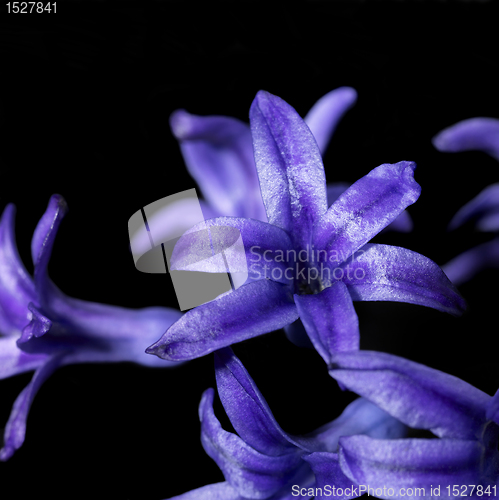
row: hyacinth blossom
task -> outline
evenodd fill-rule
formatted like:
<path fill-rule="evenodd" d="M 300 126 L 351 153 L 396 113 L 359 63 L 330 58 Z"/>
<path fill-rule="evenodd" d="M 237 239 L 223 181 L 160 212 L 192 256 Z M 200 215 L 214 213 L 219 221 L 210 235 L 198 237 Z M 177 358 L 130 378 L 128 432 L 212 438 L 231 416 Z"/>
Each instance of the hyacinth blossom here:
<path fill-rule="evenodd" d="M 249 125 L 235 118 L 220 116 L 197 116 L 182 110 L 177 110 L 170 116 L 170 126 L 173 134 L 178 140 L 187 169 L 198 185 L 204 199 L 200 201 L 201 209 L 205 219 L 226 216 L 250 218 L 267 222 L 267 217 L 261 193 L 254 157 L 251 133 Z M 324 154 L 330 139 L 342 117 L 356 103 L 357 93 L 352 87 L 340 87 L 328 93 L 316 102 L 304 119 L 315 139 L 321 153 Z M 199 222 L 196 206 L 197 200 L 183 200 L 172 204 L 154 215 L 154 224 L 164 229 L 162 235 L 165 241 L 169 239 L 168 228 L 177 228 L 180 219 L 185 228 L 192 227 Z M 311 347 L 310 341 L 299 320 L 293 324 L 284 326 L 288 338 L 296 344 Z M 406 232 L 412 230 L 412 221 L 407 211 L 403 211 L 384 229 Z M 329 207 L 350 185 L 343 182 L 326 185 L 327 203 Z M 149 235 L 145 230 L 136 234 L 139 246 L 149 249 Z"/>
<path fill-rule="evenodd" d="M 367 242 L 394 220 L 407 206 L 415 202 L 421 191 L 413 176 L 414 162 L 381 165 L 347 189 L 328 209 L 327 205 L 325 176 L 319 149 L 309 129 L 293 108 L 276 96 L 260 91 L 249 110 L 257 170 L 268 222 L 248 218 L 226 217 L 212 219 L 188 231 L 178 241 L 172 256 L 172 269 L 214 272 L 226 272 L 214 262 L 200 258 L 207 246 L 199 237 L 205 228 L 232 227 L 240 232 L 245 247 L 244 264 L 249 270 L 248 283 L 188 312 L 146 351 L 168 360 L 192 359 L 237 342 L 284 327 L 300 317 L 313 344 L 327 362 L 331 352 L 359 349 L 358 321 L 352 300 L 386 300 L 407 302 L 431 307 L 457 315 L 464 309 L 464 302 L 455 288 L 436 264 L 422 255 L 394 246 L 371 244 Z M 321 344 L 319 331 L 331 331 L 328 347 Z"/>
<path fill-rule="evenodd" d="M 225 482 L 211 484 L 175 497 L 177 499 L 218 500 L 265 499 L 274 500 L 311 497 L 308 492 L 316 486 L 316 477 L 313 471 L 317 471 L 318 480 L 339 487 L 352 488 L 352 482 L 342 473 L 338 463 L 337 447 L 339 437 L 363 433 L 375 439 L 393 439 L 405 436 L 407 427 L 365 399 L 359 398 L 349 405 L 338 418 L 305 436 L 292 436 L 280 428 L 261 393 L 239 359 L 235 356 L 229 347 L 215 352 L 215 366 L 218 394 L 237 435 L 224 430 L 213 412 L 214 390 L 209 388 L 203 395 L 199 408 L 202 444 L 207 453 L 217 464 L 224 474 Z M 337 498 L 352 498 L 351 494 Z"/>
<path fill-rule="evenodd" d="M 472 118 L 458 123 L 442 131 L 434 137 L 433 144 L 441 152 L 458 152 L 470 150 L 476 150 L 483 151 L 499 161 L 499 120 L 491 118 Z M 461 208 L 452 219 L 449 227 L 452 231 L 470 220 L 474 220 L 479 231 L 499 233 L 499 182 L 487 187 L 473 199 Z M 443 268 L 449 278 L 457 285 L 464 283 L 481 271 L 487 268 L 499 267 L 499 236 L 490 241 L 465 252 L 448 262 Z"/>
<path fill-rule="evenodd" d="M 14 233 L 15 206 L 9 205 L 5 208 L 0 223 L 0 333 L 0 379 L 35 370 L 32 380 L 16 399 L 4 435 L 4 445 L 0 452 L 0 460 L 7 460 L 24 442 L 28 412 L 34 397 L 45 380 L 60 366 L 74 363 L 131 361 L 148 366 L 164 367 L 169 365 L 144 353 L 144 348 L 166 328 L 183 315 L 174 309 L 155 307 L 136 310 L 84 301 L 65 296 L 48 277 L 47 268 L 58 228 L 67 210 L 66 201 L 59 195 L 53 195 L 50 200 L 47 209 L 35 229 L 31 245 L 31 251 L 34 264 L 34 278 L 30 277 L 18 255 Z"/>
<path fill-rule="evenodd" d="M 385 499 L 406 498 L 411 491 L 416 498 L 454 498 L 459 495 L 474 498 L 497 498 L 499 486 L 499 391 L 492 397 L 456 377 L 411 361 L 386 353 L 369 351 L 332 354 L 329 372 L 341 385 L 366 399 L 411 428 L 428 430 L 438 439 L 411 438 L 386 440 L 360 435 L 339 438 L 339 463 L 342 471 L 350 480 L 359 484 L 367 484 L 374 489 L 377 497 Z"/>

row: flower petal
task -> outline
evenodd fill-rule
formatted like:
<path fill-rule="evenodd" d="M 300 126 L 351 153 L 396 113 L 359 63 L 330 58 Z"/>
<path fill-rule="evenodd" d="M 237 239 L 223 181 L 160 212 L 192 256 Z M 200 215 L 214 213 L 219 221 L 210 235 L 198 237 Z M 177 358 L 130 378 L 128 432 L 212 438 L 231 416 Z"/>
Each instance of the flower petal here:
<path fill-rule="evenodd" d="M 279 226 L 291 233 L 295 243 L 304 248 L 309 242 L 313 224 L 327 209 L 324 170 L 320 153 L 312 133 L 294 109 L 281 99 L 266 92 L 259 91 L 250 109 L 250 119 L 255 155 L 255 160 L 263 198 L 269 223 Z"/>
<path fill-rule="evenodd" d="M 218 392 L 220 398 L 233 427 L 241 438 L 250 446 L 259 452 L 271 456 L 276 456 L 286 453 L 295 448 L 293 441 L 280 427 L 276 421 L 267 403 L 254 382 L 241 362 L 234 354 L 230 348 L 225 348 L 215 352 L 215 368 Z"/>
<path fill-rule="evenodd" d="M 309 111 L 304 120 L 312 133 L 322 154 L 324 154 L 331 137 L 344 114 L 354 105 L 357 99 L 357 93 L 352 87 L 340 87 L 328 93 L 319 99 Z"/>
<path fill-rule="evenodd" d="M 426 257 L 404 248 L 386 245 L 368 244 L 356 252 L 352 260 L 342 266 L 342 273 L 333 273 L 336 277 L 341 274 L 341 278 L 348 288 L 353 300 L 372 301 L 381 300 L 385 301 L 406 302 L 425 306 L 455 315 L 460 315 L 466 309 L 466 303 L 457 290 L 437 264 Z"/>
<path fill-rule="evenodd" d="M 355 311 L 351 297 L 345 284 L 341 282 L 337 282 L 318 294 L 308 295 L 294 295 L 295 302 L 302 322 L 314 346 L 326 363 L 330 363 L 331 355 L 337 352 L 355 350 L 359 349 L 360 334 L 357 315 Z"/>
<path fill-rule="evenodd" d="M 171 270 L 184 270 L 215 273 L 232 272 L 249 274 L 251 280 L 263 279 L 268 278 L 287 284 L 292 280 L 286 278 L 285 272 L 287 268 L 286 260 L 287 251 L 292 249 L 291 241 L 287 233 L 276 226 L 261 221 L 250 219 L 226 217 L 221 217 L 198 224 L 186 232 L 176 243 L 172 256 Z M 222 251 L 226 258 L 221 258 Z"/>
<path fill-rule="evenodd" d="M 413 178 L 416 165 L 412 162 L 400 162 L 395 164 L 384 164 L 374 169 L 355 183 L 337 199 L 317 223 L 314 232 L 313 239 L 316 249 L 324 249 L 329 253 L 333 252 L 344 261 L 395 219 L 406 207 L 416 201 L 420 193 L 420 187 Z"/>
<path fill-rule="evenodd" d="M 339 353 L 332 358 L 333 368 L 329 370 L 330 375 L 347 388 L 372 402 L 391 415 L 413 428 L 427 429 L 440 437 L 464 439 L 475 439 L 481 435 L 485 421 L 486 409 L 491 397 L 467 383 L 451 375 L 399 357 L 381 352 L 367 351 L 357 351 L 348 353 Z"/>
<path fill-rule="evenodd" d="M 320 488 L 322 493 L 326 494 L 323 496 L 331 496 L 333 486 L 335 489 L 334 499 L 344 500 L 358 497 L 358 489 L 356 484 L 352 484 L 352 482 L 341 470 L 339 463 L 339 458 L 336 453 L 316 452 L 303 457 L 310 465 L 316 478 L 315 488 Z M 338 489 L 341 489 L 342 494 L 338 494 Z M 322 494 L 315 496 L 320 498 Z"/>
<path fill-rule="evenodd" d="M 246 498 L 262 499 L 270 497 L 286 484 L 292 478 L 302 462 L 300 455 L 295 448 L 288 453 L 277 456 L 268 456 L 257 451 L 251 447 L 240 438 L 234 434 L 224 431 L 213 412 L 213 389 L 208 389 L 203 395 L 199 410 L 202 427 L 201 437 L 203 446 L 208 455 L 213 458 L 222 471 L 227 481 L 242 496 Z"/>
<path fill-rule="evenodd" d="M 26 353 L 17 347 L 17 336 L 8 336 L 6 337 L 0 337 L 0 380 L 22 373 L 35 370 L 44 363 L 47 358 L 47 355 L 39 354 L 34 355 Z"/>
<path fill-rule="evenodd" d="M 47 359 L 45 363 L 37 369 L 32 379 L 19 395 L 14 404 L 4 432 L 4 445 L 0 452 L 0 461 L 7 461 L 22 445 L 25 439 L 27 417 L 33 400 L 42 384 L 58 367 L 61 363 L 63 355 L 56 355 Z"/>
<path fill-rule="evenodd" d="M 361 397 L 349 404 L 338 418 L 324 425 L 305 436 L 299 438 L 303 449 L 307 448 L 316 451 L 337 452 L 338 446 L 338 441 L 341 436 L 364 434 L 377 438 L 384 439 L 391 439 L 405 437 L 408 429 L 404 424 L 384 411 L 374 404 L 367 400 Z"/>
<path fill-rule="evenodd" d="M 343 472 L 356 483 L 374 488 L 370 495 L 385 499 L 399 499 L 407 498 L 411 492 L 408 488 L 412 488 L 413 498 L 450 498 L 446 487 L 456 485 L 480 485 L 480 464 L 482 448 L 478 442 L 452 439 L 416 439 L 380 440 L 360 435 L 340 438 L 340 465 Z M 431 495 L 431 487 L 435 493 L 439 485 L 441 489 L 437 495 Z M 414 488 L 424 488 L 424 492 L 420 490 L 415 491 Z"/>
<path fill-rule="evenodd" d="M 410 232 L 413 228 L 413 222 L 408 212 L 404 210 L 386 227 L 382 231 L 389 231 L 389 230 L 401 232 Z M 352 184 L 344 183 L 331 183 L 326 185 L 327 193 L 327 202 L 329 208 Z"/>
<path fill-rule="evenodd" d="M 454 284 L 458 286 L 468 281 L 485 269 L 499 267 L 499 238 L 495 238 L 488 242 L 484 243 L 464 252 L 442 266 L 443 271 Z"/>
<path fill-rule="evenodd" d="M 443 152 L 458 152 L 470 150 L 477 150 L 482 151 L 499 160 L 499 119 L 478 117 L 461 121 L 445 129 L 437 134 L 432 141 L 436 149 Z"/>
<path fill-rule="evenodd" d="M 169 360 L 182 360 L 193 359 L 249 338 L 279 329 L 297 319 L 298 315 L 289 287 L 267 280 L 261 280 L 243 286 L 236 290 L 220 296 L 213 301 L 190 310 L 178 321 L 168 329 L 161 339 L 147 349 L 147 352 Z"/>
<path fill-rule="evenodd" d="M 462 225 L 469 220 L 473 218 L 480 218 L 495 215 L 499 212 L 499 183 L 496 183 L 489 186 L 484 189 L 474 198 L 460 209 L 453 218 L 449 225 L 449 229 L 452 230 Z M 486 225 L 485 228 L 481 227 L 481 220 L 479 220 L 477 225 L 482 230 L 498 231 L 499 226 L 490 226 L 490 224 Z"/>
<path fill-rule="evenodd" d="M 221 483 L 210 484 L 171 498 L 166 500 L 244 500 L 228 482 L 219 482 Z"/>
<path fill-rule="evenodd" d="M 18 335 L 28 321 L 28 303 L 36 300 L 36 294 L 34 285 L 19 256 L 15 242 L 14 229 L 15 207 L 11 203 L 5 208 L 0 221 L 0 331 L 5 335 Z"/>
<path fill-rule="evenodd" d="M 238 216 L 266 220 L 266 216 L 255 166 L 251 134 L 248 125 L 236 119 L 222 116 L 211 116 L 203 117 L 190 114 L 183 110 L 178 110 L 170 116 L 170 125 L 173 133 L 179 141 L 187 168 L 200 187 L 205 198 L 216 211 L 225 216 Z"/>
<path fill-rule="evenodd" d="M 90 302 L 63 296 L 52 308 L 59 319 L 52 328 L 64 328 L 72 334 L 64 336 L 67 344 L 64 348 L 72 351 L 65 356 L 64 364 L 95 362 L 132 362 L 151 367 L 163 367 L 179 365 L 175 362 L 169 362 L 146 354 L 145 349 L 176 321 L 182 317 L 182 313 L 174 309 L 158 307 L 153 307 L 134 310 L 116 306 Z M 54 348 L 61 349 L 61 336 L 52 338 L 49 333 L 44 340 L 55 344 Z"/>

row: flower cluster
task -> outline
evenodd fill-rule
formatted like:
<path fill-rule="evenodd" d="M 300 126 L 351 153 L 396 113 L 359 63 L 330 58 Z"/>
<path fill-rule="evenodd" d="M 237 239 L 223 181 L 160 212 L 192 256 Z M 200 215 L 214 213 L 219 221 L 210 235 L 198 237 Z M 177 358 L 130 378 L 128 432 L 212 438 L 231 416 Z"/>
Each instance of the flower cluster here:
<path fill-rule="evenodd" d="M 68 207 L 62 197 L 54 194 L 34 233 L 31 247 L 35 276 L 29 277 L 18 255 L 14 238 L 14 206 L 7 206 L 0 222 L 0 376 L 4 378 L 34 370 L 33 379 L 17 398 L 7 424 L 0 459 L 7 460 L 24 442 L 28 410 L 40 386 L 58 367 L 72 363 L 130 361 L 149 366 L 168 366 L 214 353 L 217 393 L 235 432 L 225 431 L 213 411 L 214 389 L 205 390 L 199 408 L 202 446 L 222 471 L 225 481 L 198 488 L 174 498 L 209 500 L 319 498 L 326 496 L 347 500 L 367 494 L 381 498 L 454 498 L 457 492 L 473 498 L 497 498 L 499 486 L 499 390 L 494 397 L 451 375 L 384 352 L 360 350 L 360 327 L 354 303 L 358 301 L 404 302 L 459 316 L 467 306 L 456 287 L 486 266 L 499 264 L 499 243 L 497 238 L 456 258 L 442 269 L 429 258 L 406 248 L 370 242 L 382 230 L 410 231 L 413 225 L 405 209 L 417 201 L 422 190 L 414 178 L 416 166 L 411 160 L 379 165 L 353 184 L 326 184 L 322 157 L 330 137 L 344 113 L 355 103 L 356 92 L 347 87 L 334 90 L 318 101 L 304 120 L 281 98 L 260 90 L 250 108 L 250 125 L 231 118 L 194 116 L 180 109 L 171 116 L 171 129 L 178 140 L 188 169 L 205 196 L 200 206 L 206 220 L 191 227 L 177 242 L 171 258 L 171 270 L 187 272 L 226 273 L 246 272 L 244 284 L 184 313 L 168 308 L 129 309 L 83 301 L 65 296 L 48 277 L 47 268 L 58 227 Z M 359 395 L 337 418 L 305 435 L 293 435 L 280 428 L 261 392 L 230 346 L 282 328 L 294 344 L 314 347 L 339 387 Z M 499 120 L 479 118 L 462 122 L 440 133 L 433 142 L 440 151 L 483 150 L 499 160 Z M 499 231 L 499 185 L 492 185 L 459 211 L 451 223 L 452 229 L 475 217 L 481 230 Z M 210 258 L 220 254 L 220 239 L 235 229 L 242 242 L 237 266 L 228 268 L 226 259 Z M 183 215 L 186 208 L 172 205 L 157 215 L 165 226 Z"/>

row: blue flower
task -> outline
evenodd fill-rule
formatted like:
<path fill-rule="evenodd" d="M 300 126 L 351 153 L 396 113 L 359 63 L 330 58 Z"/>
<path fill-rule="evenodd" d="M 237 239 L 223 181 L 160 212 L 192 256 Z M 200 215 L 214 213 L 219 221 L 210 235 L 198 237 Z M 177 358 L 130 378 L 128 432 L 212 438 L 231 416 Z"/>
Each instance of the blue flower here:
<path fill-rule="evenodd" d="M 191 359 L 243 340 L 284 327 L 300 318 L 313 344 L 327 362 L 331 352 L 357 349 L 359 344 L 358 320 L 352 300 L 385 300 L 407 302 L 426 306 L 457 315 L 465 308 L 464 302 L 455 288 L 437 265 L 426 257 L 402 248 L 386 245 L 368 244 L 369 240 L 389 224 L 409 205 L 415 202 L 421 191 L 413 176 L 414 162 L 381 165 L 347 189 L 328 209 L 327 204 L 325 176 L 319 149 L 309 129 L 293 108 L 277 97 L 260 91 L 251 106 L 250 117 L 257 170 L 268 222 L 248 218 L 224 217 L 208 220 L 186 232 L 178 242 L 172 255 L 173 269 L 215 272 L 226 272 L 225 264 L 206 258 L 206 252 L 213 240 L 203 241 L 204 228 L 231 227 L 240 231 L 245 249 L 243 267 L 249 270 L 248 283 L 235 290 L 188 312 L 146 351 L 168 360 Z M 322 346 L 319 333 L 322 329 L 334 332 L 328 338 L 332 345 Z"/>
<path fill-rule="evenodd" d="M 497 235 L 490 241 L 464 252 L 443 266 L 444 271 L 454 284 L 459 285 L 467 281 L 482 270 L 489 268 L 499 267 L 499 223 L 499 182 L 487 187 L 473 199 L 460 209 L 451 221 L 449 229 L 454 230 L 470 220 L 476 221 L 476 228 L 480 231 L 493 232 Z M 433 138 L 433 145 L 442 152 L 457 152 L 471 150 L 483 151 L 499 161 L 499 120 L 491 118 L 472 118 L 458 123 L 442 131 Z"/>
<path fill-rule="evenodd" d="M 0 379 L 35 370 L 32 380 L 16 399 L 4 435 L 4 446 L 0 451 L 0 460 L 7 460 L 24 443 L 27 416 L 34 397 L 42 384 L 58 367 L 72 363 L 129 361 L 148 366 L 170 366 L 145 354 L 144 348 L 166 328 L 183 315 L 177 310 L 157 307 L 135 310 L 84 301 L 68 297 L 56 287 L 47 274 L 47 268 L 58 227 L 67 210 L 67 204 L 61 196 L 55 195 L 50 198 L 47 210 L 38 223 L 32 239 L 31 252 L 35 268 L 33 279 L 28 275 L 17 252 L 14 234 L 14 205 L 7 205 L 0 221 L 0 332 Z"/>
<path fill-rule="evenodd" d="M 415 497 L 432 497 L 430 492 L 439 486 L 440 493 L 433 496 L 445 499 L 463 495 L 474 498 L 497 498 L 499 478 L 499 454 L 498 449 L 499 427 L 499 390 L 493 398 L 458 378 L 414 362 L 386 353 L 366 351 L 349 352 L 332 355 L 329 374 L 344 387 L 360 395 L 410 427 L 430 431 L 437 439 L 408 438 L 388 441 L 366 436 L 341 437 L 339 441 L 339 463 L 342 471 L 350 480 L 360 484 L 367 484 L 376 489 L 385 487 L 385 494 L 375 496 L 382 498 L 404 498 L 401 488 L 423 488 L 425 492 Z M 392 495 L 386 491 L 386 487 L 393 488 Z M 473 495 L 470 484 L 475 486 Z M 454 486 L 458 488 L 458 496 L 454 490 Z"/>
<path fill-rule="evenodd" d="M 225 431 L 221 426 L 213 411 L 214 390 L 210 389 L 204 392 L 199 408 L 202 444 L 207 453 L 217 464 L 224 474 L 225 482 L 208 485 L 176 497 L 176 499 L 217 500 L 263 499 L 278 500 L 309 497 L 308 492 L 317 485 L 313 469 L 322 469 L 318 464 L 322 456 L 327 456 L 326 468 L 330 472 L 329 479 L 334 479 L 331 485 L 352 485 L 351 481 L 343 475 L 339 467 L 337 449 L 340 436 L 364 434 L 381 439 L 392 439 L 404 436 L 407 428 L 397 420 L 364 399 L 360 398 L 351 403 L 338 418 L 305 436 L 293 436 L 287 433 L 278 425 L 262 395 L 241 362 L 229 348 L 215 352 L 215 367 L 218 393 L 229 419 L 238 435 Z"/>

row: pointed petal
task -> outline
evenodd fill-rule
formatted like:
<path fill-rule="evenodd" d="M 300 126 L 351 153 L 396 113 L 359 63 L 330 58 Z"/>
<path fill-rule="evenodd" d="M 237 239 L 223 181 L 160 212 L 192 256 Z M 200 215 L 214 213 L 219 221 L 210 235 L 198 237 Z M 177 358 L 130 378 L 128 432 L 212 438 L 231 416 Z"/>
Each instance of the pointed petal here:
<path fill-rule="evenodd" d="M 314 232 L 313 241 L 317 249 L 324 249 L 329 253 L 333 252 L 342 256 L 343 261 L 349 257 L 395 219 L 406 207 L 416 201 L 420 193 L 420 187 L 414 180 L 414 170 L 416 166 L 413 162 L 401 162 L 394 164 L 384 164 L 376 168 L 355 183 L 339 197 L 317 223 Z"/>
<path fill-rule="evenodd" d="M 173 133 L 179 141 L 187 168 L 200 187 L 206 200 L 220 215 L 245 217 L 266 220 L 266 216 L 254 161 L 251 134 L 248 125 L 236 119 L 222 116 L 211 116 L 203 117 L 190 114 L 183 110 L 178 110 L 170 116 L 170 125 Z"/>
<path fill-rule="evenodd" d="M 213 351 L 261 334 L 273 331 L 293 322 L 299 317 L 289 287 L 267 280 L 261 280 L 243 286 L 236 290 L 220 296 L 213 301 L 190 310 L 163 335 L 160 340 L 147 349 L 147 352 L 169 360 L 182 360 L 193 359 L 207 354 Z"/>
<path fill-rule="evenodd" d="M 341 470 L 337 453 L 316 452 L 303 457 L 310 465 L 315 475 L 316 479 L 315 488 L 321 488 L 327 497 L 332 491 L 332 485 L 338 490 L 340 488 L 343 494 L 335 494 L 333 498 L 344 500 L 359 497 L 357 485 L 353 485 L 351 481 Z"/>
<path fill-rule="evenodd" d="M 357 99 L 357 93 L 352 87 L 340 87 L 328 93 L 318 100 L 310 110 L 304 119 L 313 135 L 322 154 L 324 153 L 333 134 L 339 122 L 343 116 L 355 103 Z"/>
<path fill-rule="evenodd" d="M 221 483 L 210 484 L 171 498 L 166 500 L 244 500 L 230 484 L 226 482 L 219 482 Z"/>
<path fill-rule="evenodd" d="M 401 488 L 424 488 L 424 492 L 414 493 L 414 498 L 431 498 L 430 488 L 440 486 L 442 491 L 434 497 L 448 498 L 446 486 L 480 484 L 480 475 L 481 445 L 476 441 L 470 441 L 450 439 L 419 439 L 379 440 L 360 435 L 340 438 L 340 467 L 347 476 L 358 484 L 367 485 L 375 490 L 371 495 L 382 498 L 407 498 L 406 490 L 400 491 Z M 378 488 L 387 493 L 380 495 Z M 388 488 L 392 488 L 391 495 Z"/>
<path fill-rule="evenodd" d="M 482 151 L 499 160 L 499 119 L 478 117 L 461 121 L 445 129 L 436 135 L 432 141 L 436 149 L 443 152 L 458 152 L 470 150 L 477 150 Z"/>
<path fill-rule="evenodd" d="M 348 288 L 353 300 L 372 301 L 381 300 L 385 301 L 406 302 L 425 306 L 455 315 L 460 315 L 466 309 L 466 303 L 457 290 L 437 264 L 422 255 L 404 248 L 386 245 L 368 244 L 356 252 L 353 259 L 341 267 L 342 273 L 332 271 L 337 278 L 339 275 Z"/>
<path fill-rule="evenodd" d="M 4 445 L 0 452 L 0 461 L 7 461 L 22 445 L 25 438 L 27 418 L 33 400 L 44 381 L 55 371 L 62 361 L 62 356 L 58 355 L 50 358 L 41 366 L 36 371 L 31 381 L 19 395 L 14 404 L 4 432 Z"/>
<path fill-rule="evenodd" d="M 15 242 L 14 229 L 15 207 L 11 204 L 5 208 L 0 221 L 0 331 L 6 335 L 18 335 L 28 321 L 28 303 L 36 300 L 36 292 L 31 278 L 28 274 L 19 256 Z"/>
<path fill-rule="evenodd" d="M 477 246 L 461 254 L 442 266 L 443 271 L 454 284 L 458 286 L 470 280 L 480 272 L 486 269 L 499 267 L 499 238 L 495 238 L 490 241 Z"/>
<path fill-rule="evenodd" d="M 301 438 L 301 443 L 312 443 L 307 447 L 316 451 L 337 452 L 338 446 L 338 441 L 341 436 L 346 436 L 360 434 L 365 434 L 375 438 L 386 439 L 390 439 L 406 437 L 408 429 L 404 424 L 387 413 L 371 402 L 363 398 L 358 398 L 347 406 L 339 417 L 309 434 Z"/>
<path fill-rule="evenodd" d="M 337 352 L 355 350 L 359 349 L 359 342 L 360 338 L 358 320 L 351 297 L 345 284 L 340 281 L 335 283 L 318 294 L 310 295 L 298 295 L 294 296 L 299 315 L 314 346 L 326 363 L 330 364 L 331 356 Z"/>
<path fill-rule="evenodd" d="M 413 228 L 413 222 L 408 212 L 404 210 L 386 227 L 382 230 L 385 231 L 410 232 Z M 332 183 L 327 185 L 327 192 L 328 208 L 352 185 L 347 183 Z"/>
<path fill-rule="evenodd" d="M 255 450 L 236 435 L 223 430 L 218 420 L 213 413 L 213 397 L 214 391 L 211 389 L 204 392 L 199 411 L 202 428 L 201 438 L 204 449 L 209 456 L 213 458 L 222 471 L 227 481 L 242 497 L 260 499 L 269 498 L 288 482 L 292 478 L 302 461 L 299 453 L 294 449 L 289 453 L 276 456 L 268 456 Z"/>
<path fill-rule="evenodd" d="M 243 441 L 259 452 L 271 456 L 276 456 L 286 453 L 295 448 L 290 438 L 279 426 L 265 400 L 240 360 L 236 357 L 229 347 L 215 352 L 215 365 L 218 393 L 227 414 L 234 428 Z"/>
<path fill-rule="evenodd" d="M 484 189 L 474 198 L 460 209 L 452 219 L 449 225 L 449 229 L 452 230 L 457 228 L 472 218 L 480 218 L 495 215 L 499 212 L 499 183 L 496 183 L 489 186 Z M 485 228 L 480 226 L 481 220 L 478 221 L 478 226 L 483 230 L 497 231 L 499 229 L 499 225 L 495 226 L 486 223 Z"/>
<path fill-rule="evenodd" d="M 358 351 L 347 353 L 339 353 L 332 358 L 333 366 L 329 374 L 348 389 L 362 396 L 377 405 L 388 413 L 411 427 L 430 430 L 439 437 L 466 439 L 475 439 L 480 436 L 485 420 L 485 413 L 491 397 L 467 383 L 451 375 L 402 358 L 381 352 L 367 351 Z"/>
<path fill-rule="evenodd" d="M 59 195 L 53 195 L 50 199 L 47 209 L 38 224 L 34 232 L 31 244 L 31 251 L 34 265 L 35 265 L 34 277 L 35 285 L 40 301 L 40 305 L 45 308 L 49 296 L 54 286 L 47 274 L 47 268 L 59 226 L 68 209 L 67 205 L 63 197 Z"/>
<path fill-rule="evenodd" d="M 34 355 L 26 353 L 19 349 L 17 345 L 17 336 L 8 336 L 6 337 L 0 337 L 0 380 L 22 373 L 35 370 L 44 363 L 44 362 L 48 357 L 42 354 Z"/>
<path fill-rule="evenodd" d="M 292 234 L 295 242 L 304 248 L 309 242 L 313 225 L 327 209 L 324 170 L 319 150 L 312 134 L 306 125 L 293 108 L 281 99 L 261 90 L 253 101 L 250 111 L 250 119 L 257 169 L 263 198 L 269 223 L 279 226 Z"/>
<path fill-rule="evenodd" d="M 250 219 L 226 217 L 222 217 L 206 221 L 191 228 L 178 240 L 172 253 L 171 270 L 184 270 L 217 273 L 229 272 L 248 273 L 252 280 L 267 278 L 287 284 L 291 282 L 285 272 L 288 266 L 285 261 L 286 252 L 292 249 L 291 241 L 287 233 L 276 226 L 261 221 Z M 220 258 L 223 251 L 225 258 Z"/>

